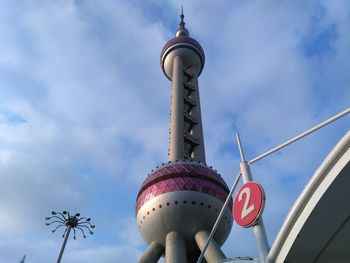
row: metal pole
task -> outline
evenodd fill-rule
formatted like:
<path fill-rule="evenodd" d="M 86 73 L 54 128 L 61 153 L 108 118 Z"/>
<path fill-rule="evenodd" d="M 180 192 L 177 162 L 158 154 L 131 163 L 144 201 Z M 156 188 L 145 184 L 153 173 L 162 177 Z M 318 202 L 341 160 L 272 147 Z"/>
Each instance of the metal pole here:
<path fill-rule="evenodd" d="M 59 255 L 57 261 L 57 263 L 60 263 L 61 261 L 62 256 L 67 242 L 70 232 L 71 228 L 71 226 L 68 226 L 68 228 L 64 238 L 63 244 Z"/>
<path fill-rule="evenodd" d="M 241 172 L 239 172 L 232 186 L 228 195 L 216 221 L 211 231 L 207 240 L 199 257 L 197 261 L 197 263 L 201 263 L 208 246 L 214 235 L 215 234 L 220 222 L 221 222 L 223 216 L 232 195 L 236 187 L 241 176 Z"/>
<path fill-rule="evenodd" d="M 263 221 L 262 216 L 260 215 L 253 227 L 253 230 L 255 235 L 259 253 L 259 255 L 261 263 L 264 263 L 270 250 L 266 233 Z M 242 160 L 240 164 L 240 165 L 242 176 L 243 181 L 245 184 L 253 180 L 252 175 L 250 169 L 249 163 L 245 161 L 244 154 L 241 143 L 240 139 L 239 134 L 236 134 L 237 143 L 239 148 L 241 159 Z"/>
<path fill-rule="evenodd" d="M 264 153 L 249 161 L 248 163 L 251 164 L 275 152 L 287 146 L 304 137 L 310 134 L 342 117 L 350 113 L 350 108 L 347 109 L 334 116 L 323 122 L 304 132 L 295 137 L 276 147 Z"/>

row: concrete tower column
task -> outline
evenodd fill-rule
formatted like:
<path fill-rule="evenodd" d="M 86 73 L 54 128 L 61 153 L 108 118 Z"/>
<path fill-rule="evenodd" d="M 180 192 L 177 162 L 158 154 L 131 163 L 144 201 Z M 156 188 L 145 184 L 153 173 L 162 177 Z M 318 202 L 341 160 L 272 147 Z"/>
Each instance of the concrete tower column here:
<path fill-rule="evenodd" d="M 138 262 L 139 263 L 157 263 L 160 257 L 163 255 L 164 251 L 164 247 L 160 245 L 155 242 L 151 242 L 147 249 Z"/>
<path fill-rule="evenodd" d="M 226 258 L 224 254 L 219 247 L 213 238 L 212 240 L 209 244 L 207 249 L 204 255 L 204 257 L 208 263 L 217 263 L 222 260 Z M 198 246 L 201 251 L 205 244 L 205 243 L 209 236 L 209 232 L 204 230 L 203 230 L 196 232 L 195 239 L 196 241 Z"/>
<path fill-rule="evenodd" d="M 206 163 L 205 151 L 203 135 L 203 131 L 201 113 L 200 101 L 199 92 L 198 78 L 194 77 L 191 81 L 191 83 L 195 90 L 190 97 L 196 102 L 196 106 L 193 108 L 192 112 L 192 116 L 198 120 L 198 123 L 194 126 L 192 131 L 192 135 L 198 139 L 199 145 L 196 146 L 192 154 L 192 158 L 193 158 L 204 163 Z"/>
<path fill-rule="evenodd" d="M 171 108 L 170 129 L 170 134 L 169 157 L 169 161 L 182 160 L 184 156 L 184 103 L 183 64 L 182 58 L 179 56 L 175 56 L 173 60 L 172 88 Z"/>
<path fill-rule="evenodd" d="M 165 249 L 165 263 L 187 263 L 187 257 L 185 240 L 181 234 L 177 232 L 171 232 L 166 235 Z"/>

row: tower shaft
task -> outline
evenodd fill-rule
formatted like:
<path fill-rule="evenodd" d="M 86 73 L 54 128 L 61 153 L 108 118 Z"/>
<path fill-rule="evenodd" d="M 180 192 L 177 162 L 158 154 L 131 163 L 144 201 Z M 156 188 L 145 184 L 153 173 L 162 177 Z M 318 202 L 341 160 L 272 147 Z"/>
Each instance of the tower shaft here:
<path fill-rule="evenodd" d="M 173 60 L 172 90 L 171 107 L 170 127 L 169 150 L 169 161 L 188 159 L 194 159 L 201 162 L 206 163 L 201 114 L 198 81 L 198 77 L 191 72 L 191 68 L 185 69 L 183 59 L 180 55 L 176 55 Z"/>

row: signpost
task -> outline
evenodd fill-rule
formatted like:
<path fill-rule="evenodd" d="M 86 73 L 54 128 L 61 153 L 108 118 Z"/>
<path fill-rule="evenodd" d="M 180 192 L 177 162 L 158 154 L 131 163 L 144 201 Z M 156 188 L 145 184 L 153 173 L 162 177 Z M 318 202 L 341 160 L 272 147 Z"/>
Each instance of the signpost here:
<path fill-rule="evenodd" d="M 265 201 L 265 197 L 263 189 L 261 185 L 252 181 L 243 185 L 238 192 L 235 198 L 233 208 L 234 219 L 238 225 L 246 228 L 254 225 L 256 221 L 261 214 L 264 208 Z"/>
<path fill-rule="evenodd" d="M 254 214 L 259 207 L 262 211 L 263 203 L 259 206 L 251 208 L 250 200 L 252 196 L 248 196 L 248 191 L 250 195 L 251 195 L 253 187 L 250 186 L 257 183 L 251 182 L 253 180 L 251 172 L 249 163 L 246 161 L 240 139 L 239 134 L 236 134 L 236 137 L 241 159 L 240 168 L 244 184 L 240 190 L 244 191 L 241 198 L 242 200 L 245 192 L 246 196 L 240 215 L 243 216 L 243 222 L 251 223 L 245 227 L 252 226 L 255 235 L 261 262 L 265 262 L 267 256 L 269 251 L 269 246 L 265 229 L 262 217 L 261 212 L 257 214 L 256 218 L 250 217 L 254 211 Z M 254 188 L 254 197 L 259 195 L 259 190 L 255 190 L 258 188 Z M 238 208 L 233 208 L 239 210 L 239 205 Z M 262 191 L 262 188 L 259 189 Z M 249 218 L 245 218 L 249 216 Z M 239 194 L 238 197 L 239 200 Z"/>

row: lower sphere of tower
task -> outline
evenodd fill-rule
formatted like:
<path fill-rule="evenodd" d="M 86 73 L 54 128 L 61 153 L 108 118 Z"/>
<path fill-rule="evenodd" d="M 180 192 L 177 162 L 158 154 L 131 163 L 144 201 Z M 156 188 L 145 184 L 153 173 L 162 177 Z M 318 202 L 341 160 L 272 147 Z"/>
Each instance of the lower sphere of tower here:
<path fill-rule="evenodd" d="M 201 230 L 207 230 L 209 233 L 217 217 L 223 204 L 224 203 L 208 195 L 196 192 L 188 191 L 177 191 L 163 194 L 154 198 L 141 207 L 137 215 L 137 220 L 139 224 L 140 231 L 144 239 L 149 243 L 153 241 L 164 246 L 166 234 L 172 231 L 180 232 L 184 237 L 188 248 L 196 248 L 194 237 L 197 232 Z M 214 238 L 219 245 L 222 245 L 226 239 L 232 227 L 232 214 L 228 208 Z"/>
<path fill-rule="evenodd" d="M 194 236 L 198 231 L 203 230 L 210 232 L 221 209 L 228 192 L 228 188 L 220 176 L 211 169 L 202 164 L 196 164 L 181 162 L 180 163 L 164 165 L 152 173 L 145 181 L 138 196 L 137 205 L 137 220 L 141 234 L 148 244 L 153 241 L 161 245 L 165 246 L 165 237 L 170 232 L 175 231 L 181 234 L 185 239 L 188 253 L 198 253 L 198 247 L 195 241 Z M 214 239 L 221 246 L 227 238 L 230 232 L 232 225 L 232 213 L 229 207 L 225 212 L 223 219 L 219 226 Z"/>

